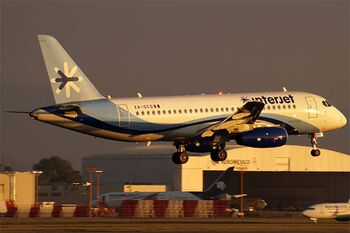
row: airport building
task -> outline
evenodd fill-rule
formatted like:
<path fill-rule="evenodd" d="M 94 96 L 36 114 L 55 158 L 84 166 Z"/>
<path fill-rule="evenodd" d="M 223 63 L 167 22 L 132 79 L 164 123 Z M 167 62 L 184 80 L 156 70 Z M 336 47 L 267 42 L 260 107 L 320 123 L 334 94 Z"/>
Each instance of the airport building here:
<path fill-rule="evenodd" d="M 164 185 L 168 191 L 176 190 L 183 191 L 202 191 L 210 185 L 220 173 L 229 167 L 233 166 L 237 172 L 231 180 L 230 189 L 231 194 L 240 193 L 240 177 L 243 173 L 244 191 L 250 197 L 263 198 L 273 209 L 302 208 L 308 205 L 319 202 L 328 202 L 347 201 L 350 194 L 350 155 L 324 149 L 319 157 L 311 157 L 309 147 L 291 145 L 275 148 L 257 149 L 253 148 L 236 146 L 232 149 L 228 149 L 228 157 L 226 161 L 217 163 L 212 161 L 208 155 L 191 156 L 187 164 L 181 165 L 174 165 L 171 159 L 173 147 L 166 145 L 153 145 L 149 147 L 143 146 L 133 147 L 126 150 L 120 150 L 116 155 L 93 155 L 83 158 L 82 164 L 83 178 L 88 179 L 87 167 L 93 166 L 104 172 L 100 178 L 101 192 L 110 192 L 123 191 L 125 185 L 132 184 Z"/>
<path fill-rule="evenodd" d="M 0 174 L 0 201 L 4 202 L 9 200 L 14 201 L 15 204 L 20 205 L 32 205 L 35 203 L 36 193 L 35 188 L 36 178 L 36 174 L 32 172 L 4 172 Z"/>

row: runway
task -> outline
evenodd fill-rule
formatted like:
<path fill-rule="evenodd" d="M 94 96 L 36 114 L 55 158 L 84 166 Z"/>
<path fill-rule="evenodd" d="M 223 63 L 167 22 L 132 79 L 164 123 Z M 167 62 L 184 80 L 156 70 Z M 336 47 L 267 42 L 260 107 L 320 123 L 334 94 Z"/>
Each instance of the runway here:
<path fill-rule="evenodd" d="M 48 232 L 52 233 L 59 232 L 145 232 L 149 233 L 164 232 L 168 233 L 185 232 L 202 232 L 206 233 L 213 232 L 223 232 L 248 233 L 261 232 L 268 233 L 279 232 L 300 233 L 305 232 L 310 233 L 333 232 L 331 233 L 340 232 L 348 233 L 350 230 L 349 222 L 339 222 L 327 219 L 321 220 L 316 224 L 305 218 L 234 218 L 209 219 L 205 218 L 199 219 L 133 219 L 107 218 L 87 218 L 51 219 L 39 219 L 28 218 L 24 219 L 1 219 L 1 232 L 14 232 L 18 233 L 25 232 Z"/>

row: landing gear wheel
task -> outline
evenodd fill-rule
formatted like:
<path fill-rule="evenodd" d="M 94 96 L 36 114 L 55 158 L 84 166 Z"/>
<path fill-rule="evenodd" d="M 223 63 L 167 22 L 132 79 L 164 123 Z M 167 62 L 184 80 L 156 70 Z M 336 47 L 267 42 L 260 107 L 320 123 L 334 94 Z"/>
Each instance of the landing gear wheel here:
<path fill-rule="evenodd" d="M 173 162 L 176 164 L 183 164 L 187 163 L 187 162 L 189 158 L 187 154 L 185 153 L 187 152 L 175 152 L 172 157 Z"/>
<path fill-rule="evenodd" d="M 320 155 L 321 153 L 319 149 L 312 149 L 311 151 L 311 155 L 314 157 L 316 157 Z"/>
<path fill-rule="evenodd" d="M 227 156 L 227 153 L 225 149 L 214 149 L 216 150 L 212 150 L 210 155 L 212 160 L 216 162 L 222 161 L 226 160 Z"/>
<path fill-rule="evenodd" d="M 321 153 L 319 149 L 317 149 L 317 135 L 319 134 L 315 133 L 310 135 L 311 141 L 310 141 L 312 146 L 311 155 L 314 157 L 316 157 L 320 155 Z M 322 133 L 321 136 L 323 136 Z"/>

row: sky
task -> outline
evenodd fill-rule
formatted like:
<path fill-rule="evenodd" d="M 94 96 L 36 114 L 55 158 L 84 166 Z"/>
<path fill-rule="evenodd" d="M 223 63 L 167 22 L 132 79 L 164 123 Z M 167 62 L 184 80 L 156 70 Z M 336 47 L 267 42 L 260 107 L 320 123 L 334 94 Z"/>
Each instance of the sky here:
<path fill-rule="evenodd" d="M 206 93 L 231 92 L 281 91 L 283 86 L 290 90 L 308 91 L 325 97 L 349 119 L 349 1 L 123 1 L 7 1 L 1 0 L 1 119 L 0 162 L 17 170 L 30 170 L 40 159 L 56 155 L 71 162 L 76 169 L 80 169 L 82 157 L 94 154 L 109 154 L 125 148 L 135 146 L 135 143 L 120 142 L 96 138 L 32 120 L 28 115 L 4 113 L 9 110 L 28 111 L 55 103 L 37 39 L 37 34 L 48 34 L 56 37 L 102 95 L 116 97 L 135 97 L 139 91 L 145 96 L 185 95 Z M 327 133 L 319 141 L 319 147 L 349 153 L 349 124 L 341 129 Z M 288 143 L 309 146 L 309 139 L 305 136 L 290 137 Z"/>

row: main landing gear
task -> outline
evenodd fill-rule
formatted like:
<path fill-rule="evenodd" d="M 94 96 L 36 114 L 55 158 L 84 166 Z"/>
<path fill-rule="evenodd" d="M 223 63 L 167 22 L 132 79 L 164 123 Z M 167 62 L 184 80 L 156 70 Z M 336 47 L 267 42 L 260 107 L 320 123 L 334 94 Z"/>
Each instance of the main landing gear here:
<path fill-rule="evenodd" d="M 175 146 L 177 150 L 172 156 L 172 159 L 175 164 L 184 164 L 188 162 L 189 158 L 188 154 L 187 156 L 185 145 L 183 144 L 178 143 L 174 143 Z M 213 147 L 210 154 L 211 159 L 216 162 L 222 161 L 226 160 L 227 156 L 227 152 L 224 148 L 225 145 L 223 144 L 218 144 L 220 145 L 213 146 Z"/>
<path fill-rule="evenodd" d="M 318 148 L 317 150 L 317 138 L 319 137 L 323 137 L 323 133 L 314 133 L 308 136 L 312 139 L 310 141 L 312 146 L 311 155 L 314 157 L 320 156 L 321 152 Z"/>
<path fill-rule="evenodd" d="M 184 164 L 188 161 L 189 157 L 186 152 L 185 150 L 185 146 L 182 144 L 178 144 L 176 145 L 175 145 L 177 149 L 177 153 L 176 151 L 172 156 L 172 159 L 175 164 Z"/>
<path fill-rule="evenodd" d="M 222 161 L 226 160 L 227 156 L 227 151 L 223 148 L 214 148 L 216 149 L 212 148 L 214 149 L 212 150 L 210 155 L 212 160 L 216 162 Z"/>

